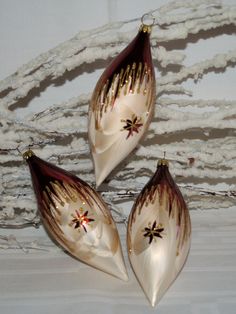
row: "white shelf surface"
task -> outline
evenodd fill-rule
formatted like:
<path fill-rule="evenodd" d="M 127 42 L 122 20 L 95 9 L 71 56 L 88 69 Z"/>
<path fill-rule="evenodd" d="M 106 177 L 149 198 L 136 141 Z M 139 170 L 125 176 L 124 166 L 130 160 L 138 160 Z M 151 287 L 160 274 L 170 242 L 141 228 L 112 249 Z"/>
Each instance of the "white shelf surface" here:
<path fill-rule="evenodd" d="M 69 256 L 51 242 L 42 227 L 35 229 L 31 228 L 18 231 L 4 230 L 5 235 L 14 234 L 19 242 L 36 240 L 49 246 L 47 251 L 31 250 L 27 253 L 20 249 L 16 250 L 0 250 L 0 313 L 9 314 L 35 314 L 48 313 L 52 314 L 77 313 L 83 314 L 88 313 L 107 314 L 124 313 L 140 313 L 196 314 L 235 314 L 236 304 L 236 208 L 225 210 L 191 211 L 192 227 L 192 243 L 189 258 L 182 272 L 155 309 L 151 308 L 132 272 L 127 259 L 125 239 L 126 234 L 125 225 L 120 225 L 119 229 L 130 280 L 125 282 L 85 265 Z"/>

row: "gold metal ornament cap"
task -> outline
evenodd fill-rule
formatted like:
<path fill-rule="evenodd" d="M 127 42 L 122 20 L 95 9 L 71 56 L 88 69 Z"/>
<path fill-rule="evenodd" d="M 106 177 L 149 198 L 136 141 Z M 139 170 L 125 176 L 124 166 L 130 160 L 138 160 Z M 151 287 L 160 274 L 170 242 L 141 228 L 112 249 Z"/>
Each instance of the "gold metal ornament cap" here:
<path fill-rule="evenodd" d="M 152 26 L 143 24 L 141 24 L 139 31 L 141 32 L 150 34 L 152 29 Z"/>
<path fill-rule="evenodd" d="M 161 158 L 158 162 L 158 166 L 167 166 L 168 168 L 169 164 L 168 159 L 167 161 L 164 157 L 162 160 Z"/>
<path fill-rule="evenodd" d="M 31 157 L 35 155 L 33 151 L 30 149 L 27 150 L 27 151 L 22 154 L 24 155 L 22 155 L 24 160 L 27 160 Z"/>

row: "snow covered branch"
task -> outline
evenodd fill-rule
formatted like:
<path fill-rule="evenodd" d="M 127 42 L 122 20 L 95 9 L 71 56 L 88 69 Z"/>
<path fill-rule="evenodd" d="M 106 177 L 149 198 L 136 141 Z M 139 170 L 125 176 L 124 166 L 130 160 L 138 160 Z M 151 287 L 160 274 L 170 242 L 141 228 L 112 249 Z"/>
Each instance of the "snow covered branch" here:
<path fill-rule="evenodd" d="M 175 50 L 175 44 L 182 40 L 187 45 L 193 33 L 199 38 L 213 29 L 223 35 L 225 26 L 236 26 L 236 8 L 232 6 L 222 6 L 219 1 L 192 1 L 175 1 L 152 11 L 157 21 L 152 33 L 153 57 L 156 65 L 163 69 L 175 65 L 179 70 L 159 72 L 157 79 L 156 113 L 146 138 L 128 160 L 125 161 L 101 187 L 100 191 L 113 210 L 117 221 L 125 221 L 127 215 L 119 214 L 123 204 L 135 198 L 155 170 L 157 159 L 162 157 L 165 150 L 170 163 L 170 170 L 181 188 L 191 209 L 227 208 L 236 204 L 236 101 L 225 96 L 221 99 L 192 99 L 193 92 L 185 87 L 183 83 L 190 79 L 195 81 L 207 74 L 225 70 L 229 67 L 236 67 L 236 51 L 225 48 L 225 52 L 217 52 L 209 59 L 188 66 L 184 64 L 185 50 Z M 90 184 L 94 183 L 94 174 L 89 150 L 87 132 L 87 117 L 88 105 L 91 94 L 81 94 L 60 104 L 48 104 L 47 108 L 24 117 L 18 117 L 15 112 L 18 102 L 25 99 L 30 92 L 40 87 L 42 83 L 52 84 L 56 79 L 65 77 L 68 72 L 88 66 L 96 71 L 98 67 L 97 60 L 106 61 L 115 56 L 121 51 L 137 32 L 137 19 L 130 21 L 108 24 L 93 30 L 79 33 L 71 39 L 42 54 L 21 67 L 13 74 L 0 82 L 0 137 L 1 141 L 0 154 L 0 189 L 1 193 L 0 208 L 0 228 L 37 226 L 39 219 L 36 213 L 36 207 L 29 172 L 18 150 L 22 152 L 29 146 L 33 146 L 36 154 L 45 159 L 75 173 Z M 7 244 L 10 239 L 0 239 Z M 82 69 L 79 75 L 83 75 Z M 30 244 L 24 244 L 31 248 Z"/>

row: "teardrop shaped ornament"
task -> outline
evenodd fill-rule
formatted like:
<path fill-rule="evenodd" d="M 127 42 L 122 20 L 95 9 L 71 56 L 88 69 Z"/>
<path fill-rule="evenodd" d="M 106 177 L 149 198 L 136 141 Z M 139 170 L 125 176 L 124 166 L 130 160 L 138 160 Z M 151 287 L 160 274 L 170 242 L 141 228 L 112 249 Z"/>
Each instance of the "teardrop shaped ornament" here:
<path fill-rule="evenodd" d="M 150 40 L 151 26 L 142 24 L 137 35 L 133 40 L 111 63 L 106 69 L 98 81 L 92 96 L 89 109 L 89 123 L 88 130 L 90 146 L 94 164 L 96 181 L 98 187 L 114 168 L 132 152 L 143 136 L 151 121 L 153 113 L 156 94 L 155 85 L 155 76 L 151 53 Z"/>
<path fill-rule="evenodd" d="M 129 258 L 134 272 L 140 284 L 152 306 L 159 302 L 162 297 L 178 275 L 184 265 L 187 258 L 190 247 L 191 235 L 191 223 L 188 209 L 181 193 L 170 174 L 168 167 L 168 163 L 165 159 L 160 161 L 156 172 L 140 193 L 133 207 L 129 217 L 127 236 L 127 242 Z"/>
<path fill-rule="evenodd" d="M 33 184 L 38 204 L 38 208 L 41 215 L 42 222 L 50 236 L 69 253 L 81 261 L 107 273 L 124 280 L 128 279 L 121 248 L 118 232 L 114 221 L 108 209 L 98 193 L 87 184 L 74 175 L 39 158 L 30 149 L 22 155 L 29 165 Z"/>

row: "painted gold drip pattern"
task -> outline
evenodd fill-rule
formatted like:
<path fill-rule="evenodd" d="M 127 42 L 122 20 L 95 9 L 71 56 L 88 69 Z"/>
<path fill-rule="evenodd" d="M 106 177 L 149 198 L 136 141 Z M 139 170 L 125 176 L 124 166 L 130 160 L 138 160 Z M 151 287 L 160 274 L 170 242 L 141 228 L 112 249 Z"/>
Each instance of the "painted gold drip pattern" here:
<path fill-rule="evenodd" d="M 146 189 L 144 193 L 142 193 L 137 201 L 138 204 L 137 211 L 133 213 L 130 226 L 134 223 L 136 219 L 136 215 L 140 215 L 142 210 L 144 206 L 148 206 L 148 204 L 152 203 L 153 205 L 158 196 L 159 202 L 160 210 L 164 210 L 168 211 L 169 217 L 176 220 L 176 226 L 178 231 L 177 234 L 178 242 L 176 255 L 178 256 L 180 250 L 183 246 L 186 241 L 190 238 L 191 232 L 191 224 L 189 215 L 187 207 L 183 199 L 177 192 L 178 190 L 174 191 L 169 187 L 166 184 L 158 185 L 153 184 Z"/>
<path fill-rule="evenodd" d="M 56 180 L 54 181 L 50 181 L 48 185 L 45 188 L 43 192 L 43 203 L 45 207 L 45 208 L 50 207 L 52 207 L 60 216 L 60 212 L 58 210 L 58 205 L 55 203 L 59 203 L 63 208 L 65 205 L 65 203 L 74 202 L 76 202 L 78 198 L 77 194 L 77 190 L 73 184 L 69 184 L 64 182 L 63 183 Z"/>
<path fill-rule="evenodd" d="M 53 216 L 59 224 L 59 217 L 62 213 L 61 210 L 66 204 L 71 202 L 76 203 L 79 199 L 81 202 L 82 207 L 87 204 L 90 208 L 97 206 L 104 216 L 105 223 L 111 225 L 112 223 L 112 217 L 103 209 L 101 200 L 100 200 L 99 196 L 94 197 L 89 187 L 83 187 L 82 185 L 78 186 L 72 183 L 68 183 L 64 181 L 60 181 L 56 180 L 54 181 L 50 181 L 46 186 L 43 191 L 42 200 L 43 205 L 46 213 L 54 212 L 58 214 Z"/>
<path fill-rule="evenodd" d="M 119 73 L 115 73 L 111 81 L 108 78 L 103 87 L 99 86 L 96 88 L 95 97 L 94 101 L 92 101 L 93 105 L 92 109 L 95 113 L 95 118 L 98 122 L 102 117 L 103 113 L 114 106 L 115 100 L 122 95 L 127 95 L 128 93 L 137 94 L 141 93 L 147 96 L 145 106 L 147 107 L 147 111 L 149 110 L 152 103 L 153 94 L 152 92 L 154 81 L 153 75 L 151 70 L 146 63 L 138 63 L 138 64 L 134 62 L 131 66 L 129 63 L 126 68 L 122 68 Z M 99 105 L 99 107 L 96 106 Z"/>

